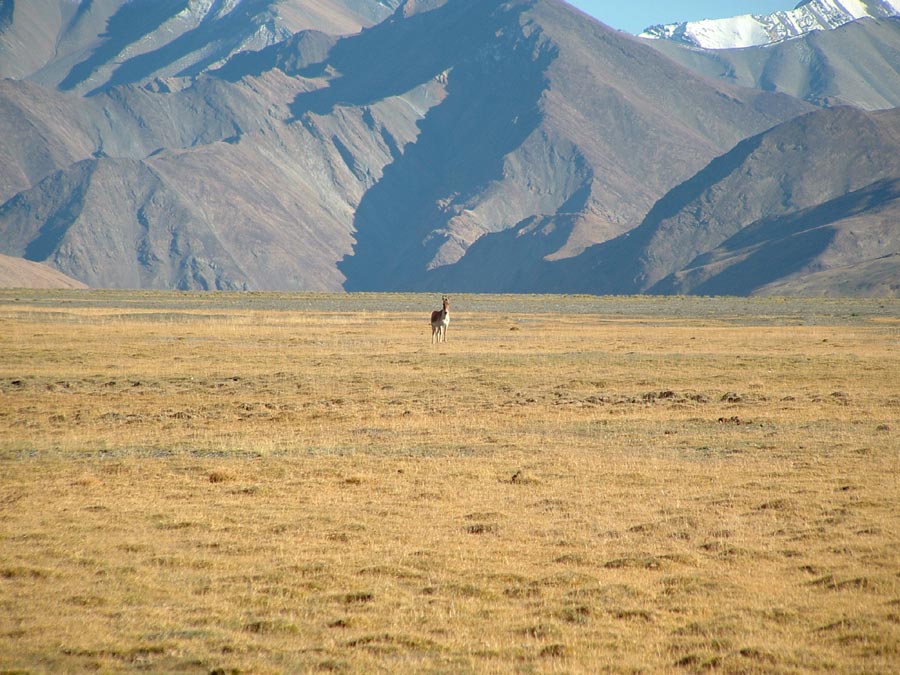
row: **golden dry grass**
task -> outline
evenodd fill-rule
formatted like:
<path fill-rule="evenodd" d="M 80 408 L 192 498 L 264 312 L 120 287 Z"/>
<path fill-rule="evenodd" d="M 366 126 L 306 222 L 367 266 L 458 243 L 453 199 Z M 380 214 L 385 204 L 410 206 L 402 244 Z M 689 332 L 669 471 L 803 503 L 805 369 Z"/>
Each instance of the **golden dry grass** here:
<path fill-rule="evenodd" d="M 0 672 L 300 673 L 305 672 L 563 672 L 892 673 L 900 666 L 900 301 L 861 301 L 859 313 L 852 303 L 714 300 L 454 298 L 448 344 L 430 346 L 430 296 L 292 296 L 45 292 L 0 292 Z"/>

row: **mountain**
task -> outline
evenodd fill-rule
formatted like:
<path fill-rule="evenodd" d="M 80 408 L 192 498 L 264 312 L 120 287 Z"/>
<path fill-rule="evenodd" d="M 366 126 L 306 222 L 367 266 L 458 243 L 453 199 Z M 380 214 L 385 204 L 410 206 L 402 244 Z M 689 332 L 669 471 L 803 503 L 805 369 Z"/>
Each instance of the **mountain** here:
<path fill-rule="evenodd" d="M 739 88 L 693 74 L 639 40 L 609 29 L 556 0 L 407 0 L 401 3 L 350 0 L 93 1 L 70 7 L 67 0 L 37 0 L 29 12 L 54 5 L 59 15 L 50 34 L 61 44 L 55 59 L 45 50 L 17 65 L 23 77 L 0 82 L 0 252 L 47 263 L 93 287 L 121 287 L 348 290 L 424 289 L 440 283 L 439 273 L 462 264 L 475 241 L 534 222 L 555 229 L 554 240 L 542 239 L 543 256 L 562 261 L 632 229 L 660 197 L 742 140 L 812 109 L 791 96 Z M 273 13 L 301 31 L 255 50 L 236 51 L 256 19 Z M 367 29 L 337 37 L 323 24 L 299 20 L 313 12 L 344 26 L 374 15 Z M 2 33 L 6 50 L 30 25 L 15 11 Z"/>
<path fill-rule="evenodd" d="M 303 117 L 334 111 L 334 102 L 367 102 L 384 80 L 396 86 L 392 73 L 406 68 L 410 84 L 446 78 L 445 97 L 420 121 L 417 141 L 385 169 L 383 177 L 367 193 L 354 214 L 355 244 L 353 253 L 340 264 L 350 290 L 428 287 L 428 271 L 456 263 L 472 243 L 486 233 L 504 230 L 537 213 L 552 217 L 581 212 L 580 228 L 565 238 L 570 249 L 609 239 L 633 226 L 657 196 L 754 128 L 762 129 L 799 111 L 795 100 L 717 86 L 690 75 L 636 41 L 578 15 L 560 2 L 469 2 L 460 0 L 410 12 L 339 44 L 328 61 L 336 71 L 350 73 L 328 88 L 300 98 L 294 105 Z"/>
<path fill-rule="evenodd" d="M 294 0 L 286 3 L 279 0 L 26 0 L 3 0 L 0 4 L 0 77 L 30 80 L 42 85 L 80 93 L 95 93 L 119 85 L 136 83 L 159 77 L 196 75 L 224 62 L 233 54 L 265 47 L 290 37 L 296 31 L 311 29 L 337 35 L 354 33 L 389 16 L 401 0 Z"/>
<path fill-rule="evenodd" d="M 852 105 L 869 110 L 885 109 L 900 106 L 900 16 L 880 19 L 862 19 L 845 24 L 833 30 L 813 31 L 796 38 L 766 45 L 739 49 L 701 49 L 670 40 L 648 40 L 649 44 L 670 58 L 702 75 L 718 78 L 735 85 L 789 94 L 819 106 Z"/>
<path fill-rule="evenodd" d="M 748 292 L 788 294 L 897 295 L 900 291 L 900 245 L 900 232 L 896 226 L 900 213 L 900 179 L 884 179 L 812 207 L 788 214 L 756 221 L 708 252 L 701 254 L 679 272 L 670 275 L 650 288 L 653 293 L 688 293 L 708 295 L 740 295 Z"/>
<path fill-rule="evenodd" d="M 835 291 L 857 294 L 880 293 L 895 295 L 900 291 L 900 118 L 900 109 L 869 113 L 854 108 L 844 107 L 817 111 L 789 121 L 742 142 L 659 200 L 637 228 L 611 241 L 589 248 L 576 258 L 563 261 L 536 261 L 527 277 L 529 283 L 548 288 L 597 293 L 654 293 L 747 294 L 773 292 L 824 294 Z M 530 236 L 531 232 L 516 232 L 507 237 L 506 244 Z M 487 239 L 471 249 L 473 256 L 482 255 L 478 249 L 492 244 Z"/>
<path fill-rule="evenodd" d="M 805 35 L 815 31 L 830 30 L 861 18 L 880 18 L 900 15 L 900 0 L 804 0 L 792 10 L 779 11 L 769 15 L 745 15 L 722 19 L 715 19 L 651 26 L 639 35 L 644 38 L 668 40 L 706 49 L 729 49 L 771 44 Z"/>
<path fill-rule="evenodd" d="M 66 288 L 81 289 L 88 287 L 81 282 L 73 279 L 46 265 L 0 254 L 0 288 Z"/>
<path fill-rule="evenodd" d="M 34 173 L 64 156 L 63 167 L 44 173 L 0 207 L 0 246 L 8 254 L 49 263 L 94 287 L 234 289 L 261 288 L 339 289 L 342 279 L 334 265 L 351 246 L 349 201 L 359 198 L 359 192 L 349 192 L 357 182 L 329 141 L 295 133 L 281 122 L 267 95 L 253 96 L 244 88 L 210 78 L 179 92 L 166 93 L 130 87 L 89 99 L 51 92 L 27 83 L 0 82 L 0 101 L 5 87 L 23 109 L 36 110 L 13 146 L 13 157 L 42 158 Z M 290 97 L 278 87 L 287 81 L 275 76 L 272 81 L 254 81 L 256 90 Z M 68 162 L 69 156 L 83 149 L 82 158 Z M 391 154 L 383 148 L 384 162 Z"/>

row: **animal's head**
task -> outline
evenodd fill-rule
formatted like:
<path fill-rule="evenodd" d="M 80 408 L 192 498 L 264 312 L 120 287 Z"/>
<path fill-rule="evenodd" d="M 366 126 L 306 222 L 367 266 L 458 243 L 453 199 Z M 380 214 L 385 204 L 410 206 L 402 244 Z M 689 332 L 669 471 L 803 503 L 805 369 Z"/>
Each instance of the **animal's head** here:
<path fill-rule="evenodd" d="M 443 308 L 446 310 L 450 309 L 449 308 L 450 303 L 449 298 L 448 296 L 443 296 Z"/>

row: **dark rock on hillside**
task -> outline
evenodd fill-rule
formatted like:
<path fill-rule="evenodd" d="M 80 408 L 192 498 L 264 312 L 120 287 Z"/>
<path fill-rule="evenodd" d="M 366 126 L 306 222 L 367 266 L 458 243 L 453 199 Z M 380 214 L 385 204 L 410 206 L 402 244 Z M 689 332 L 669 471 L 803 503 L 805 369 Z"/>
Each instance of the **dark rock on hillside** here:
<path fill-rule="evenodd" d="M 258 77 L 268 71 L 277 69 L 289 76 L 300 75 L 309 68 L 324 61 L 337 41 L 336 37 L 317 31 L 308 30 L 298 32 L 286 40 L 257 51 L 246 51 L 235 54 L 222 67 L 209 71 L 213 75 L 234 82 L 249 76 Z"/>

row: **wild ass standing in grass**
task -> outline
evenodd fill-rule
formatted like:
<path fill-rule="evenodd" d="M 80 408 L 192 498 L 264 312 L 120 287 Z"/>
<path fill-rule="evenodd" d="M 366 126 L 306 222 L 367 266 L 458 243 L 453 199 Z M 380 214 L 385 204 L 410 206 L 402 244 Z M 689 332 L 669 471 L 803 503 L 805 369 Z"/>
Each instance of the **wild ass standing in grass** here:
<path fill-rule="evenodd" d="M 443 295 L 442 309 L 433 311 L 431 315 L 432 337 L 432 343 L 436 342 L 446 342 L 446 332 L 450 321 L 449 314 L 449 298 Z"/>

